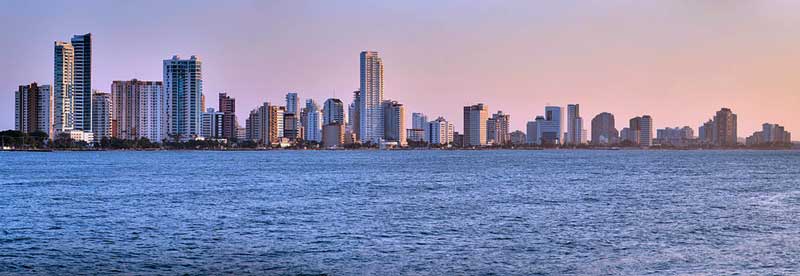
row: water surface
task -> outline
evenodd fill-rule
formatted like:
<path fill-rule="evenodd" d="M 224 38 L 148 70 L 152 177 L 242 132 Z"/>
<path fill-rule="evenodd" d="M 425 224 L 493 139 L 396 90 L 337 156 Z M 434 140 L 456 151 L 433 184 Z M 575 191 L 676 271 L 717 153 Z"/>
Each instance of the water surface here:
<path fill-rule="evenodd" d="M 65 152 L 43 153 L 0 152 L 0 274 L 152 274 L 367 275 L 679 275 L 772 275 L 800 274 L 800 151 L 583 151 L 409 151 L 129 152 Z"/>

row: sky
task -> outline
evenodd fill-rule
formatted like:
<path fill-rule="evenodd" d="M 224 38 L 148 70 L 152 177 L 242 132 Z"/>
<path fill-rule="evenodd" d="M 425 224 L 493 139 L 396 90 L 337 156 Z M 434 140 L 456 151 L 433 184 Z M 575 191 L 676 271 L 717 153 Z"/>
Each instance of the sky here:
<path fill-rule="evenodd" d="M 359 81 L 359 53 L 364 50 L 378 51 L 385 64 L 385 98 L 400 101 L 406 108 L 408 127 L 412 112 L 423 112 L 433 119 L 442 115 L 462 131 L 462 106 L 485 102 L 492 113 L 501 110 L 511 115 L 511 130 L 525 130 L 525 123 L 542 114 L 546 105 L 580 104 L 585 128 L 590 129 L 590 120 L 601 111 L 614 113 L 618 130 L 626 126 L 629 118 L 646 114 L 653 116 L 654 128 L 689 126 L 695 129 L 722 107 L 731 108 L 738 116 L 739 137 L 748 136 L 765 122 L 776 123 L 800 134 L 800 1 L 633 1 L 265 1 L 78 1 L 0 0 L 0 129 L 13 129 L 13 90 L 26 83 L 53 84 L 53 41 L 67 41 L 75 34 L 93 33 L 93 88 L 109 92 L 112 80 L 162 80 L 162 61 L 176 55 L 187 57 L 197 54 L 203 61 L 204 90 L 208 107 L 217 107 L 217 94 L 223 91 L 236 98 L 238 119 L 242 125 L 249 111 L 265 101 L 283 105 L 286 92 L 298 92 L 303 102 L 310 97 L 320 103 L 333 96 L 349 104 Z"/>

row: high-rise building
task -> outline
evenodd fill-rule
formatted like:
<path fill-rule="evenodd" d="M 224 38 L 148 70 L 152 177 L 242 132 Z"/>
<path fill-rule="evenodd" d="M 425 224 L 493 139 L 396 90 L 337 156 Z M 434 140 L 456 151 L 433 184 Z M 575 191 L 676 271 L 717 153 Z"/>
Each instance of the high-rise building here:
<path fill-rule="evenodd" d="M 628 130 L 624 139 L 625 140 L 629 141 L 633 144 L 636 145 L 640 145 L 641 131 L 642 127 L 641 126 L 641 122 L 642 118 L 640 117 L 635 117 L 629 120 L 629 125 Z"/>
<path fill-rule="evenodd" d="M 406 145 L 407 143 L 405 128 L 405 111 L 404 106 L 396 101 L 387 100 L 382 103 L 381 111 L 382 109 L 384 115 L 380 116 L 385 120 L 382 124 L 384 127 L 383 133 L 384 133 L 383 139 L 387 141 L 396 142 L 402 146 Z"/>
<path fill-rule="evenodd" d="M 74 123 L 73 128 L 77 130 L 81 130 L 85 132 L 92 132 L 92 110 L 92 85 L 91 81 L 92 73 L 91 69 L 92 61 L 92 35 L 88 34 L 72 36 L 71 43 L 74 49 L 73 92 L 73 102 L 74 110 L 73 115 Z"/>
<path fill-rule="evenodd" d="M 487 144 L 486 138 L 487 136 L 487 130 L 486 123 L 488 119 L 488 106 L 481 103 L 478 104 L 464 107 L 464 146 L 482 146 Z"/>
<path fill-rule="evenodd" d="M 412 112 L 412 129 L 424 129 L 425 127 L 428 123 L 428 118 L 425 114 L 421 113 L 414 112 L 413 114 Z"/>
<path fill-rule="evenodd" d="M 207 110 L 201 114 L 201 136 L 207 139 L 219 139 L 223 138 L 224 122 L 224 117 L 225 113 L 216 111 L 214 108 L 207 108 Z"/>
<path fill-rule="evenodd" d="M 164 133 L 166 125 L 164 113 L 166 112 L 164 105 L 164 100 L 163 85 L 161 81 L 144 81 L 134 79 L 127 81 L 113 81 L 111 87 L 111 95 L 113 107 L 113 119 L 115 124 L 112 136 L 121 139 L 126 139 L 130 140 L 144 137 L 154 142 L 160 142 L 164 137 Z"/>
<path fill-rule="evenodd" d="M 286 101 L 286 113 L 295 114 L 299 114 L 299 98 L 297 93 L 295 92 L 288 92 L 285 97 Z"/>
<path fill-rule="evenodd" d="M 510 142 L 509 131 L 510 115 L 502 113 L 504 112 L 500 111 L 492 115 L 492 118 L 487 119 L 487 142 L 496 145 L 505 145 Z"/>
<path fill-rule="evenodd" d="M 613 114 L 606 112 L 604 112 L 597 115 L 592 119 L 591 124 L 592 134 L 591 143 L 594 145 L 610 145 L 618 143 L 619 133 L 615 126 L 615 119 Z"/>
<path fill-rule="evenodd" d="M 541 139 L 538 132 L 539 130 L 539 124 L 544 121 L 544 116 L 538 116 L 532 121 L 528 121 L 526 124 L 526 144 L 541 144 Z"/>
<path fill-rule="evenodd" d="M 349 128 L 351 132 L 355 137 L 355 141 L 360 141 L 359 137 L 360 129 L 360 92 L 361 91 L 357 90 L 353 92 L 353 101 L 350 105 L 348 111 Z"/>
<path fill-rule="evenodd" d="M 284 121 L 285 107 L 281 106 L 270 106 L 269 113 L 269 140 L 271 144 L 278 144 L 282 141 L 280 140 L 285 137 L 284 130 Z"/>
<path fill-rule="evenodd" d="M 50 139 L 54 138 L 53 127 L 53 96 L 50 85 L 44 85 L 40 86 L 35 82 L 28 85 L 20 85 L 18 91 L 15 92 L 15 129 L 21 132 L 27 133 L 31 133 L 39 131 L 47 134 Z"/>
<path fill-rule="evenodd" d="M 63 132 L 73 129 L 74 123 L 74 100 L 73 96 L 74 88 L 74 48 L 71 43 L 56 41 L 54 44 L 54 81 L 53 85 L 54 103 L 54 124 L 55 132 Z"/>
<path fill-rule="evenodd" d="M 237 137 L 237 133 L 238 125 L 235 113 L 236 111 L 236 103 L 235 99 L 229 96 L 224 92 L 219 94 L 218 100 L 219 102 L 218 106 L 219 112 L 223 113 L 222 125 L 221 134 L 222 132 L 221 138 L 229 139 L 234 139 Z"/>
<path fill-rule="evenodd" d="M 200 135 L 202 104 L 203 87 L 202 76 L 202 61 L 197 57 L 192 55 L 190 59 L 181 59 L 177 55 L 169 59 L 163 61 L 163 82 L 166 98 L 167 132 L 169 136 L 183 140 L 191 139 Z"/>
<path fill-rule="evenodd" d="M 648 147 L 652 146 L 653 134 L 653 122 L 651 116 L 647 115 L 643 115 L 640 120 L 639 143 L 640 146 Z"/>
<path fill-rule="evenodd" d="M 332 148 L 341 147 L 345 142 L 345 126 L 340 122 L 336 121 L 332 121 L 332 122 L 323 126 L 322 135 L 322 143 L 324 148 Z"/>
<path fill-rule="evenodd" d="M 378 55 L 378 52 L 370 51 L 363 51 L 360 55 L 360 79 L 359 118 L 360 122 L 359 139 L 363 142 L 368 142 L 379 143 L 381 138 L 384 136 L 383 132 L 384 128 L 381 107 L 383 101 L 384 91 L 384 66 L 382 60 Z"/>
<path fill-rule="evenodd" d="M 265 134 L 267 131 L 266 123 L 268 115 L 269 103 L 265 103 L 251 110 L 245 124 L 246 139 L 261 144 L 265 143 L 267 134 Z"/>
<path fill-rule="evenodd" d="M 323 113 L 323 124 L 326 125 L 334 123 L 340 123 L 343 125 L 345 124 L 344 119 L 344 107 L 342 101 L 338 99 L 333 98 L 329 98 L 324 102 Z"/>
<path fill-rule="evenodd" d="M 581 144 L 585 141 L 585 137 L 583 135 L 583 123 L 582 118 L 580 115 L 580 109 L 579 104 L 569 104 L 567 107 L 567 133 L 565 139 L 567 144 L 578 145 L 576 144 Z"/>
<path fill-rule="evenodd" d="M 111 94 L 95 90 L 92 95 L 93 96 L 92 103 L 92 116 L 91 120 L 92 124 L 92 131 L 95 141 L 105 138 L 111 138 L 115 127 L 114 122 L 114 115 L 113 111 L 112 98 Z"/>
<path fill-rule="evenodd" d="M 284 121 L 283 125 L 284 129 L 284 137 L 290 140 L 290 141 L 294 141 L 300 138 L 298 126 L 299 126 L 297 114 L 296 116 L 294 113 L 284 113 L 283 115 Z"/>
<path fill-rule="evenodd" d="M 713 134 L 714 122 L 715 121 L 711 120 L 706 121 L 703 125 L 699 127 L 698 132 L 700 141 L 705 144 L 709 144 L 713 142 Z"/>
<path fill-rule="evenodd" d="M 437 119 L 429 122 L 425 130 L 426 141 L 429 141 L 429 144 L 434 145 L 447 145 L 453 143 L 454 137 L 454 129 L 453 124 L 450 123 L 442 117 L 438 117 Z"/>
<path fill-rule="evenodd" d="M 716 112 L 713 120 L 712 139 L 713 144 L 720 146 L 735 146 L 738 144 L 737 127 L 737 115 L 732 112 L 730 108 L 722 108 L 721 110 Z"/>
<path fill-rule="evenodd" d="M 306 102 L 305 110 L 307 123 L 304 123 L 304 139 L 310 141 L 322 142 L 322 115 L 319 107 L 315 101 L 309 98 Z"/>
<path fill-rule="evenodd" d="M 556 145 L 561 144 L 562 138 L 562 108 L 558 106 L 545 106 L 545 116 L 537 116 L 533 122 L 528 122 L 527 127 L 527 139 L 529 143 L 540 145 L 544 144 L 549 145 Z"/>

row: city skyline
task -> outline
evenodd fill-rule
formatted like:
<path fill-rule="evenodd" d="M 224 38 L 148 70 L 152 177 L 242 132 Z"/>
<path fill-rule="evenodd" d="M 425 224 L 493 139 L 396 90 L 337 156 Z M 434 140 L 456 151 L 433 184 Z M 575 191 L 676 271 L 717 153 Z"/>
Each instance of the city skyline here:
<path fill-rule="evenodd" d="M 799 102 L 797 90 L 800 86 L 792 77 L 791 63 L 798 58 L 790 49 L 798 43 L 792 40 L 780 40 L 777 47 L 765 45 L 790 29 L 776 27 L 779 22 L 799 20 L 796 16 L 782 13 L 788 4 L 729 4 L 723 9 L 716 9 L 708 22 L 707 29 L 695 32 L 675 27 L 668 32 L 680 47 L 665 50 L 654 46 L 640 55 L 604 55 L 622 52 L 632 45 L 650 45 L 642 31 L 622 28 L 626 36 L 594 34 L 597 49 L 588 49 L 556 39 L 542 45 L 529 41 L 522 43 L 528 50 L 498 65 L 501 50 L 518 50 L 517 46 L 483 43 L 515 31 L 542 35 L 530 27 L 508 30 L 499 27 L 521 20 L 530 12 L 537 15 L 531 22 L 544 20 L 549 31 L 564 31 L 571 39 L 589 29 L 583 25 L 599 18 L 564 22 L 579 25 L 558 25 L 524 8 L 534 4 L 519 3 L 489 4 L 485 13 L 479 13 L 479 8 L 457 2 L 451 16 L 464 26 L 442 22 L 435 14 L 444 10 L 441 3 L 432 4 L 431 10 L 406 9 L 377 3 L 370 6 L 388 17 L 382 26 L 391 31 L 406 26 L 399 15 L 415 12 L 422 17 L 409 20 L 412 37 L 394 32 L 396 38 L 379 31 L 359 27 L 353 21 L 327 26 L 300 22 L 314 13 L 326 18 L 339 17 L 322 11 L 330 4 L 322 3 L 272 4 L 236 2 L 230 7 L 217 11 L 208 10 L 205 2 L 193 7 L 210 15 L 249 11 L 287 11 L 297 17 L 277 17 L 285 23 L 313 33 L 333 32 L 318 39 L 302 39 L 286 32 L 264 32 L 255 38 L 259 49 L 244 48 L 245 37 L 216 27 L 201 35 L 192 31 L 175 39 L 167 35 L 181 25 L 159 28 L 161 20 L 151 23 L 133 24 L 135 17 L 122 16 L 116 24 L 109 17 L 96 16 L 100 23 L 85 21 L 56 23 L 64 15 L 48 16 L 27 25 L 1 24 L 5 26 L 18 26 L 21 30 L 5 30 L 8 47 L 1 57 L 15 67 L 5 66 L 0 82 L 6 91 L 0 99 L 1 117 L 13 118 L 13 93 L 20 84 L 52 85 L 53 42 L 67 39 L 77 34 L 93 33 L 92 89 L 110 91 L 112 80 L 161 80 L 161 62 L 174 55 L 202 57 L 204 64 L 204 91 L 208 108 L 215 105 L 218 92 L 226 92 L 239 101 L 238 120 L 242 126 L 250 109 L 265 101 L 280 103 L 287 92 L 298 92 L 302 101 L 311 97 L 318 103 L 334 96 L 349 104 L 351 90 L 358 89 L 358 62 L 355 57 L 362 50 L 378 51 L 386 67 L 385 97 L 405 104 L 408 123 L 412 112 L 422 112 L 433 118 L 441 116 L 454 123 L 456 131 L 462 130 L 461 107 L 481 103 L 512 115 L 510 131 L 521 130 L 547 105 L 581 104 L 584 129 L 587 120 L 604 111 L 616 115 L 616 129 L 625 128 L 628 119 L 644 113 L 653 116 L 653 129 L 688 125 L 696 130 L 708 118 L 708 113 L 727 106 L 738 114 L 740 139 L 760 129 L 763 123 L 779 123 L 789 129 L 798 129 L 798 111 L 791 107 Z M 31 10 L 47 15 L 65 3 L 53 3 L 51 8 L 35 3 L 3 3 L 3 21 L 18 18 Z M 591 12 L 572 3 L 556 4 L 540 4 L 561 13 L 572 12 L 601 17 L 619 12 L 617 5 L 601 5 L 599 11 Z M 701 5 L 719 5 L 723 4 L 632 4 L 629 8 L 652 12 L 656 8 L 689 9 Z M 123 38 L 127 34 L 152 30 L 157 43 L 136 46 Z M 723 26 L 734 15 L 743 15 L 762 24 L 764 34 L 757 35 L 750 25 Z M 764 40 L 747 40 L 752 44 L 721 46 L 737 39 L 713 33 L 714 29 L 760 37 Z M 697 57 L 688 40 L 700 34 L 712 35 L 697 42 L 717 50 Z M 474 36 L 468 36 L 465 30 L 477 24 L 466 15 L 475 14 L 491 23 Z M 364 41 L 337 42 L 326 45 L 318 42 L 352 36 L 346 28 L 363 31 Z M 419 52 L 424 48 L 442 42 L 435 34 L 440 34 L 455 41 L 442 44 L 448 51 Z M 100 2 L 84 13 L 91 18 L 114 5 Z M 421 25 L 428 21 L 441 24 L 446 29 L 423 31 Z M 310 53 L 297 65 L 280 56 L 295 56 L 299 53 Z M 15 127 L 12 119 L 0 120 L 0 130 Z M 217 34 L 230 42 L 201 43 Z M 748 12 L 753 5 L 773 19 Z M 602 28 L 624 27 L 619 21 L 604 18 L 612 22 Z M 398 42 L 400 38 L 418 40 L 419 46 Z M 638 16 L 622 14 L 624 20 L 643 20 Z M 549 54 L 536 66 L 531 59 L 542 58 L 542 52 Z M 242 20 L 224 25 L 231 28 L 243 25 Z M 275 46 L 269 38 L 288 38 Z M 508 19 L 497 18 L 500 12 L 511 12 Z M 216 19 L 196 23 L 203 26 L 212 25 Z M 679 15 L 667 13 L 657 19 L 668 19 Z M 340 9 L 358 6 L 347 2 Z M 624 37 L 623 42 L 606 40 Z"/>

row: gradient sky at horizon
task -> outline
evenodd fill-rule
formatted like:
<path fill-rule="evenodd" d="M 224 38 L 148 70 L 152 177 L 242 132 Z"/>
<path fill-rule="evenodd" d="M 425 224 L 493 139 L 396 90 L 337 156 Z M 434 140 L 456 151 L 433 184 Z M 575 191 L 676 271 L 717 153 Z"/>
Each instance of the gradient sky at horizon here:
<path fill-rule="evenodd" d="M 174 55 L 198 55 L 204 61 L 204 89 L 208 107 L 217 107 L 217 93 L 225 91 L 237 99 L 237 114 L 242 125 L 249 110 L 264 101 L 284 105 L 284 95 L 291 90 L 299 93 L 303 101 L 310 97 L 321 103 L 334 95 L 349 104 L 353 91 L 358 88 L 358 53 L 363 50 L 378 50 L 385 63 L 385 97 L 405 103 L 409 128 L 411 112 L 425 112 L 431 120 L 443 115 L 461 131 L 463 106 L 481 102 L 488 104 L 492 113 L 498 110 L 511 114 L 511 129 L 524 131 L 526 122 L 543 113 L 544 106 L 579 103 L 587 130 L 594 115 L 604 111 L 614 113 L 618 130 L 626 126 L 629 118 L 644 114 L 653 115 L 655 128 L 690 125 L 694 130 L 722 107 L 730 107 L 739 117 L 739 137 L 748 136 L 765 122 L 783 124 L 790 131 L 800 131 L 800 77 L 800 1 L 432 1 L 122 1 L 64 1 L 10 0 L 0 2 L 0 63 L 0 129 L 13 129 L 13 90 L 25 83 L 53 84 L 53 40 L 68 41 L 73 34 L 93 33 L 93 88 L 109 92 L 111 80 L 162 80 L 162 61 Z"/>

